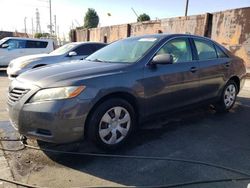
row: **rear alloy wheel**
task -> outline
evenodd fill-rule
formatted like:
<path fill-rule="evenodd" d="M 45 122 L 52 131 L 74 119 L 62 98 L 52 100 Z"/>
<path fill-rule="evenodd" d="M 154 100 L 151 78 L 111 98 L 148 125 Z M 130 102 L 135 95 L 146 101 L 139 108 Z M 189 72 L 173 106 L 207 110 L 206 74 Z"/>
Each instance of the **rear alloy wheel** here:
<path fill-rule="evenodd" d="M 233 106 L 236 100 L 237 95 L 238 91 L 236 83 L 232 80 L 230 80 L 226 85 L 223 91 L 222 96 L 220 102 L 216 105 L 215 106 L 217 111 L 222 112 L 226 112 L 230 110 Z"/>
<path fill-rule="evenodd" d="M 88 129 L 88 135 L 95 143 L 103 148 L 108 149 L 114 149 L 116 148 L 125 142 L 131 133 L 134 127 L 135 123 L 135 115 L 133 107 L 126 101 L 122 99 L 111 99 L 104 102 L 95 109 L 89 122 Z"/>
<path fill-rule="evenodd" d="M 236 97 L 236 88 L 234 84 L 231 84 L 227 86 L 224 93 L 224 103 L 226 107 L 227 108 L 231 108 L 235 101 Z"/>

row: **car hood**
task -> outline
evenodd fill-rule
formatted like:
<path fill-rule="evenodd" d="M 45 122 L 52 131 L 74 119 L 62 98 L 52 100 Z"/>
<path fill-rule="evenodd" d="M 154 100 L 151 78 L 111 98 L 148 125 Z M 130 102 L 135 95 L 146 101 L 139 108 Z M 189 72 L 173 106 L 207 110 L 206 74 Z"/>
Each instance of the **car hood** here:
<path fill-rule="evenodd" d="M 25 62 L 30 62 L 30 63 L 32 62 L 44 60 L 53 58 L 57 58 L 58 57 L 57 55 L 43 54 L 35 54 L 37 55 L 32 55 L 24 56 L 17 58 L 11 61 L 10 66 L 11 67 L 15 66 L 19 66 L 21 64 Z"/>
<path fill-rule="evenodd" d="M 19 81 L 36 85 L 42 88 L 47 87 L 63 86 L 65 84 L 69 83 L 74 84 L 85 79 L 101 76 L 102 75 L 115 74 L 121 71 L 121 69 L 128 66 L 128 64 L 114 63 L 95 62 L 85 61 L 75 61 L 67 62 L 48 66 L 34 69 L 26 72 L 17 77 Z"/>

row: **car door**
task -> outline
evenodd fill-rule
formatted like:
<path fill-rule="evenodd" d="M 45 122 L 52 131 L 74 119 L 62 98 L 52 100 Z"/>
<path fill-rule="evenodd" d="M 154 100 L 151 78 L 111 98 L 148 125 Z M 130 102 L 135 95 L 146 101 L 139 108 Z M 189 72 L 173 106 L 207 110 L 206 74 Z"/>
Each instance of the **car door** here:
<path fill-rule="evenodd" d="M 219 93 L 220 89 L 224 87 L 226 77 L 227 77 L 228 73 L 228 69 L 230 60 L 218 46 L 216 48 L 216 44 L 209 40 L 197 38 L 193 38 L 193 43 L 196 49 L 197 50 L 195 50 L 198 61 L 200 65 L 199 75 L 200 79 L 200 100 L 204 100 L 216 97 Z"/>
<path fill-rule="evenodd" d="M 8 65 L 10 61 L 21 56 L 23 56 L 23 54 L 22 52 L 25 47 L 26 40 L 14 39 L 9 39 L 0 46 L 0 61 L 1 65 Z M 4 45 L 7 45 L 5 48 Z"/>
<path fill-rule="evenodd" d="M 147 107 L 145 113 L 147 115 L 159 113 L 175 108 L 181 107 L 187 105 L 194 103 L 198 100 L 199 74 L 198 75 L 199 67 L 197 61 L 193 61 L 193 57 L 192 50 L 189 39 L 185 37 L 181 37 L 172 39 L 165 44 L 156 54 L 168 53 L 173 56 L 173 64 L 163 64 L 165 65 L 158 64 L 155 66 L 149 66 L 145 67 L 144 72 L 144 85 L 145 99 Z"/>

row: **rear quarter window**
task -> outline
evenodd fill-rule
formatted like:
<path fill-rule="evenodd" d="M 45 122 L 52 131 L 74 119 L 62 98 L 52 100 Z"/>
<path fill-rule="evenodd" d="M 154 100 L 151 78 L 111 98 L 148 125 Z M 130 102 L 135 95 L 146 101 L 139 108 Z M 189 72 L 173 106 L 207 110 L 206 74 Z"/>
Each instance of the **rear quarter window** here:
<path fill-rule="evenodd" d="M 46 48 L 48 44 L 48 42 L 42 41 L 32 41 L 28 40 L 26 43 L 26 48 Z"/>
<path fill-rule="evenodd" d="M 224 51 L 218 46 L 215 44 L 215 46 L 217 53 L 218 58 L 227 58 L 228 57 Z"/>

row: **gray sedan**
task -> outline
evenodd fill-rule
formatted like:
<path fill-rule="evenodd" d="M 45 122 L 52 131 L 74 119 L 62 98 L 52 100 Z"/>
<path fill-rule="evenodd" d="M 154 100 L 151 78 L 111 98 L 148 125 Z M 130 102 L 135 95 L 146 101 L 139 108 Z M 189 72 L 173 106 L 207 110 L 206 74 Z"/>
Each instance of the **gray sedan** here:
<path fill-rule="evenodd" d="M 196 104 L 206 103 L 213 104 L 217 111 L 226 112 L 233 108 L 237 95 L 245 82 L 246 72 L 243 60 L 235 56 L 219 44 L 209 39 L 197 36 L 177 34 L 173 35 L 158 34 L 134 37 L 129 38 L 112 43 L 89 56 L 84 60 L 79 62 L 63 63 L 27 72 L 19 76 L 10 84 L 9 91 L 8 106 L 11 123 L 23 135 L 50 142 L 59 143 L 71 142 L 86 137 L 101 147 L 112 149 L 124 144 L 134 130 L 143 124 L 142 122 L 176 110 L 187 106 L 192 107 Z"/>
<path fill-rule="evenodd" d="M 64 45 L 61 47 L 48 54 L 42 54 L 25 56 L 18 58 L 15 59 L 11 61 L 7 69 L 7 73 L 10 79 L 12 79 L 16 77 L 20 74 L 28 70 L 39 67 L 52 64 L 68 61 L 75 60 L 81 60 L 85 58 L 89 55 L 107 45 L 105 43 L 89 42 L 73 42 L 75 43 L 71 43 Z"/>

